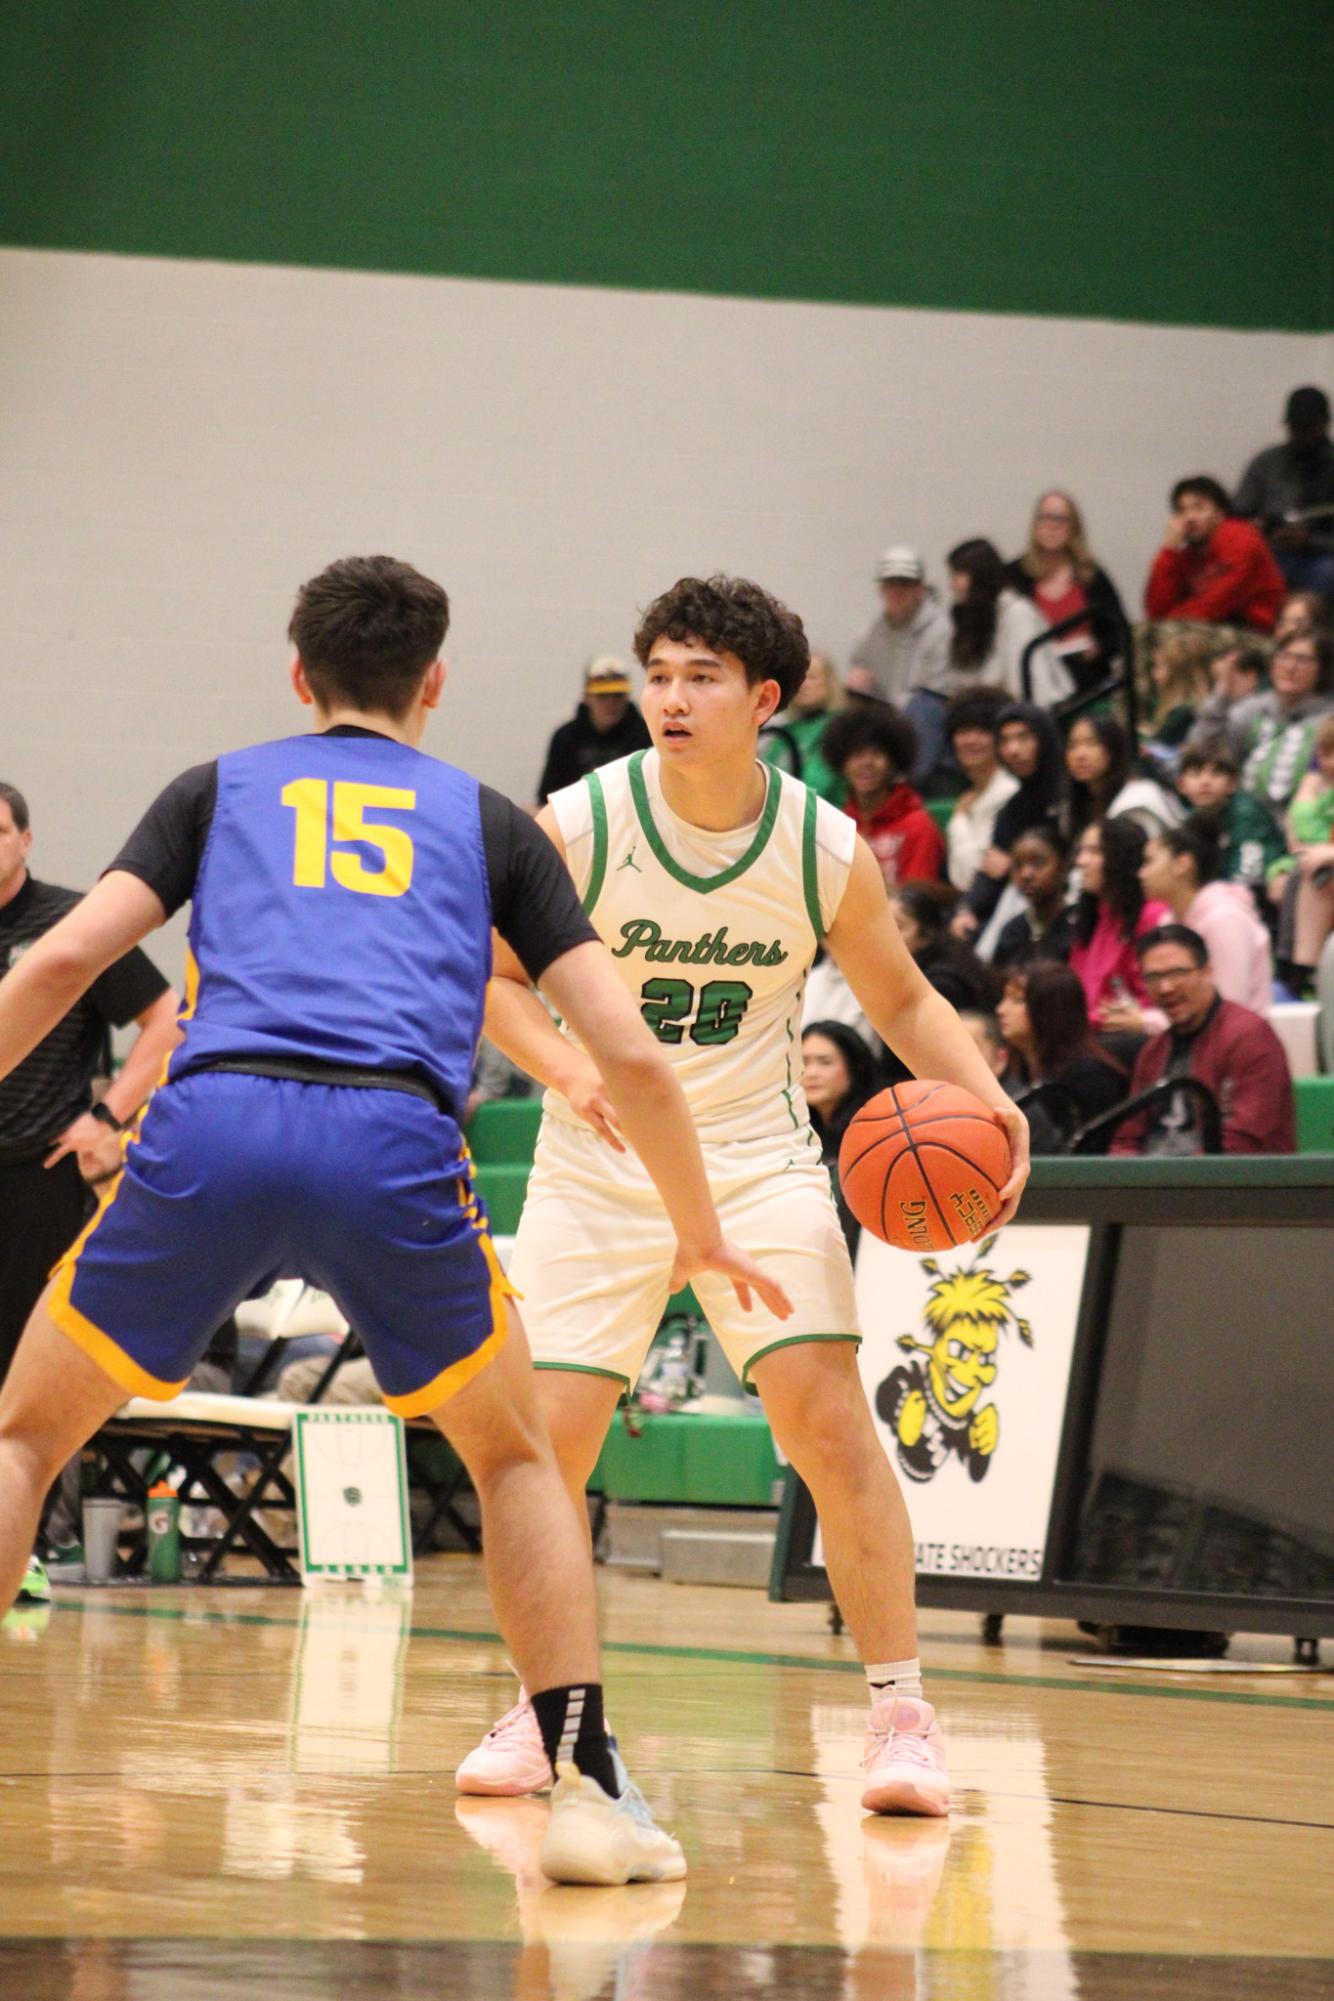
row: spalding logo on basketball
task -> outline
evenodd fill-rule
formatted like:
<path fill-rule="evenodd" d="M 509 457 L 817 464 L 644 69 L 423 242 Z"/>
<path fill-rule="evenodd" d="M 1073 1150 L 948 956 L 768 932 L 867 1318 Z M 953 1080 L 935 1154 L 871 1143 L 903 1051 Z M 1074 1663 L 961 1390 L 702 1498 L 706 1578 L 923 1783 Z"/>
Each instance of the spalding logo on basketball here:
<path fill-rule="evenodd" d="M 839 1172 L 844 1200 L 865 1228 L 894 1247 L 925 1254 L 981 1239 L 1001 1209 L 1000 1192 L 1011 1172 L 1009 1140 L 989 1109 L 969 1091 L 953 1085 L 923 1080 L 890 1087 L 869 1100 L 850 1122 L 840 1147 Z"/>

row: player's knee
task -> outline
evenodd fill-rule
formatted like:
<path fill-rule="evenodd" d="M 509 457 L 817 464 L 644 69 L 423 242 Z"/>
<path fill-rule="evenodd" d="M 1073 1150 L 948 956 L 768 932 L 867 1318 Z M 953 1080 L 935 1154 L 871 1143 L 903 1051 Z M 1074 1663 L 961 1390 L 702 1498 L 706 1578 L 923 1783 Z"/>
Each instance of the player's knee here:
<path fill-rule="evenodd" d="M 59 1440 L 47 1429 L 27 1423 L 21 1414 L 0 1414 L 0 1478 L 17 1478 L 26 1484 L 48 1488 L 60 1473 L 68 1456 Z"/>

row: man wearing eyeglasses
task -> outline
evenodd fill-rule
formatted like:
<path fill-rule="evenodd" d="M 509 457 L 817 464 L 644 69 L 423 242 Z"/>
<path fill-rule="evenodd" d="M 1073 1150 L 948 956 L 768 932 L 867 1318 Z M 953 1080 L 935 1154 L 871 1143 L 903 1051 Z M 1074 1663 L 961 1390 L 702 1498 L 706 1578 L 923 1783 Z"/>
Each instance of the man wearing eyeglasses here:
<path fill-rule="evenodd" d="M 1208 1087 L 1219 1105 L 1223 1153 L 1289 1153 L 1295 1151 L 1295 1118 L 1291 1080 L 1284 1048 L 1268 1022 L 1250 1010 L 1218 995 L 1203 938 L 1187 926 L 1169 923 L 1145 933 L 1137 947 L 1144 984 L 1151 999 L 1167 1017 L 1168 1028 L 1145 1042 L 1135 1063 L 1130 1095 L 1137 1096 L 1166 1078 L 1190 1077 Z M 1200 1110 L 1193 1094 L 1168 1094 L 1156 1106 L 1132 1116 L 1119 1127 L 1110 1149 L 1113 1154 L 1188 1156 L 1204 1153 Z"/>

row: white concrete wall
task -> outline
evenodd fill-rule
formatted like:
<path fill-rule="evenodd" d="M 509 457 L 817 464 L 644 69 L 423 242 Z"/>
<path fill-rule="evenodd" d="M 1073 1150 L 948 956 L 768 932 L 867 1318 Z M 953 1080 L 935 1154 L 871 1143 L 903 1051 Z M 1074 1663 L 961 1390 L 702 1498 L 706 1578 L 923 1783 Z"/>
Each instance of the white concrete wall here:
<path fill-rule="evenodd" d="M 286 687 L 284 630 L 295 585 L 336 555 L 385 549 L 444 580 L 455 606 L 451 685 L 426 745 L 526 800 L 550 729 L 572 710 L 585 657 L 628 646 L 636 608 L 684 571 L 728 568 L 755 575 L 801 610 L 813 638 L 842 658 L 875 609 L 871 566 L 888 539 L 916 541 L 939 579 L 944 549 L 975 532 L 1017 549 L 1038 489 L 1066 484 L 1084 504 L 1098 554 L 1136 604 L 1174 475 L 1207 468 L 1232 481 L 1249 452 L 1273 438 L 1286 389 L 1334 375 L 1334 338 L 636 294 L 448 280 L 11 251 L 0 259 L 0 775 L 23 787 L 35 810 L 37 873 L 77 885 L 91 881 L 156 790 L 187 763 L 302 723 Z M 179 964 L 175 932 L 158 947 L 168 973 Z"/>

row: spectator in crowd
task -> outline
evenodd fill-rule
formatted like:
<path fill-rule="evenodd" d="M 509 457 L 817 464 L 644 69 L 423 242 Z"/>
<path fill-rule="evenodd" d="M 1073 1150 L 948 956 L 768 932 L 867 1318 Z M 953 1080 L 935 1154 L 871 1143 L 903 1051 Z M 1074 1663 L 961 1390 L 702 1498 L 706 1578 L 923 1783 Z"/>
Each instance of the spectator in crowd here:
<path fill-rule="evenodd" d="M 1000 690 L 981 688 L 953 697 L 946 715 L 946 735 L 957 762 L 965 777 L 965 789 L 957 800 L 946 830 L 949 880 L 958 891 L 966 893 L 993 843 L 994 829 L 999 809 L 1019 791 L 1019 780 L 1000 763 L 998 752 L 998 719 L 1007 702 Z"/>
<path fill-rule="evenodd" d="M 1305 385 L 1290 392 L 1284 414 L 1287 442 L 1260 451 L 1247 466 L 1236 494 L 1236 514 L 1256 522 L 1273 547 L 1279 566 L 1291 588 L 1319 593 L 1334 602 L 1334 446 L 1330 439 L 1330 401 L 1321 388 Z"/>
<path fill-rule="evenodd" d="M 1216 987 L 1224 998 L 1261 1013 L 1273 1000 L 1273 964 L 1269 933 L 1258 915 L 1252 893 L 1241 884 L 1221 879 L 1222 852 L 1220 827 L 1208 815 L 1199 815 L 1149 841 L 1139 873 L 1145 898 L 1168 905 L 1172 920 L 1195 931 L 1204 941 Z"/>
<path fill-rule="evenodd" d="M 537 794 L 539 806 L 552 794 L 576 782 L 590 771 L 650 745 L 649 732 L 631 698 L 631 683 L 622 661 L 608 654 L 596 658 L 586 670 L 583 697 L 573 718 L 556 729 L 550 740 Z"/>
<path fill-rule="evenodd" d="M 1134 770 L 1125 726 L 1110 715 L 1079 718 L 1070 729 L 1065 748 L 1067 783 L 1062 812 L 1062 827 L 1073 844 L 1087 827 L 1108 818 L 1130 818 L 1148 835 L 1180 822 L 1183 815 L 1179 802 L 1161 783 Z"/>
<path fill-rule="evenodd" d="M 469 1123 L 481 1104 L 498 1100 L 531 1096 L 534 1089 L 533 1078 L 510 1061 L 496 1045 L 483 1035 L 479 1043 L 473 1069 L 472 1081 L 465 1108 L 465 1125 Z"/>
<path fill-rule="evenodd" d="M 834 665 L 826 653 L 811 651 L 807 673 L 788 708 L 774 720 L 773 733 L 761 734 L 759 747 L 762 758 L 790 770 L 822 798 L 836 806 L 842 806 L 846 788 L 822 755 L 821 742 L 827 724 L 843 707 L 843 692 Z M 790 748 L 796 748 L 795 761 L 790 755 Z"/>
<path fill-rule="evenodd" d="M 1325 942 L 1334 926 L 1334 716 L 1329 714 L 1318 724 L 1315 737 L 1315 768 L 1304 777 L 1294 796 L 1286 822 L 1291 855 L 1274 870 L 1272 886 L 1282 900 L 1279 941 L 1285 983 L 1299 996 L 1311 985 Z"/>
<path fill-rule="evenodd" d="M 1272 631 L 1285 588 L 1285 580 L 1261 532 L 1249 522 L 1234 518 L 1228 494 L 1218 481 L 1206 474 L 1180 479 L 1171 491 L 1172 511 L 1162 545 L 1152 565 L 1144 598 L 1149 618 L 1235 625 L 1262 632 Z"/>
<path fill-rule="evenodd" d="M 968 1008 L 959 1010 L 960 1021 L 972 1036 L 980 1052 L 994 1075 L 999 1079 L 1003 1077 L 1010 1063 L 1010 1055 L 996 1014 L 992 1009 Z"/>
<path fill-rule="evenodd" d="M 1324 632 L 1303 638 L 1289 638 L 1275 653 L 1271 666 L 1271 688 L 1257 703 L 1245 739 L 1242 784 L 1275 814 L 1285 813 L 1299 784 L 1313 762 L 1317 726 L 1334 708 L 1334 641 Z"/>
<path fill-rule="evenodd" d="M 1075 856 L 1082 886 L 1075 914 L 1075 939 L 1068 959 L 1083 987 L 1090 1019 L 1101 1032 L 1129 1033 L 1143 1030 L 1151 1001 L 1142 979 L 1136 947 L 1138 938 L 1170 918 L 1168 907 L 1160 901 L 1146 899 L 1139 877 L 1146 844 L 1145 833 L 1132 819 L 1116 818 L 1086 826 Z"/>
<path fill-rule="evenodd" d="M 54 1265 L 78 1235 L 96 1205 L 90 1186 L 113 1179 L 121 1165 L 121 1134 L 148 1098 L 176 1041 L 179 1000 L 147 955 L 136 947 L 108 968 L 82 998 L 0 1085 L 0 1383 L 7 1373 L 21 1335 Z M 0 783 L 0 980 L 80 899 L 79 893 L 34 879 L 27 866 L 33 840 L 28 805 L 16 787 Z M 105 1070 L 109 1031 L 133 1023 L 138 1027 L 123 1067 L 94 1105 L 92 1080 Z M 47 1586 L 36 1569 L 27 1592 L 44 1596 Z M 62 1522 L 61 1542 L 69 1545 L 77 1531 L 72 1522 Z"/>
<path fill-rule="evenodd" d="M 1002 687 L 1013 699 L 1030 699 L 1023 686 L 1022 661 L 1027 648 L 1046 628 L 1033 602 L 1010 588 L 1004 563 L 991 541 L 974 537 L 954 547 L 947 557 L 953 601 L 946 692 L 952 694 L 980 686 Z M 1048 708 L 1071 694 L 1074 683 L 1068 667 L 1050 645 L 1039 645 L 1030 658 L 1031 700 Z"/>
<path fill-rule="evenodd" d="M 1036 503 L 1025 552 L 1005 567 L 1010 587 L 1033 600 L 1045 628 L 1085 611 L 1107 614 L 1121 633 L 1126 629 L 1125 615 L 1116 587 L 1090 553 L 1081 511 L 1072 497 L 1057 489 L 1042 494 Z M 1086 686 L 1103 676 L 1118 648 L 1100 623 L 1077 626 L 1052 642 L 1052 650 L 1064 660 L 1078 686 Z"/>
<path fill-rule="evenodd" d="M 1273 639 L 1275 647 L 1292 637 L 1308 637 L 1318 632 L 1329 632 L 1334 614 L 1327 599 L 1318 593 L 1307 591 L 1293 591 L 1284 600 L 1275 625 Z"/>
<path fill-rule="evenodd" d="M 844 788 L 843 806 L 875 854 L 889 889 L 904 880 L 939 876 L 944 858 L 944 839 L 918 793 L 907 783 L 916 744 L 911 724 L 888 705 L 878 703 L 838 715 L 827 725 L 821 742 L 824 759 L 839 776 Z"/>
<path fill-rule="evenodd" d="M 1014 1060 L 1006 1085 L 1023 1105 L 1026 1094 L 1046 1085 L 1041 1108 L 1044 1114 L 1035 1131 L 1035 1151 L 1056 1151 L 1077 1127 L 1123 1101 L 1129 1094 L 1128 1073 L 1094 1040 L 1083 988 L 1073 969 L 1061 963 L 1041 960 L 1010 971 L 997 1012 L 1001 1028 Z M 1029 1107 L 1030 1123 L 1039 1107 Z"/>
<path fill-rule="evenodd" d="M 909 951 L 930 985 L 956 1008 L 992 1006 L 1000 985 L 993 972 L 966 943 L 952 936 L 946 921 L 954 894 L 943 884 L 928 882 L 908 882 L 897 888 L 891 901 L 892 914 Z"/>
<path fill-rule="evenodd" d="M 1011 879 L 1027 906 L 1001 928 L 991 962 L 998 972 L 1037 959 L 1065 961 L 1075 941 L 1075 917 L 1066 897 L 1070 853 L 1062 835 L 1053 824 L 1032 826 L 1016 840 L 1011 855 Z"/>
<path fill-rule="evenodd" d="M 875 574 L 883 609 L 853 650 L 847 681 L 849 690 L 904 705 L 915 690 L 923 688 L 944 692 L 951 623 L 926 583 L 924 561 L 915 549 L 896 544 L 885 551 Z"/>
<path fill-rule="evenodd" d="M 1180 629 L 1159 633 L 1151 652 L 1150 677 L 1155 695 L 1154 709 L 1147 726 L 1148 741 L 1163 762 L 1171 764 L 1192 728 L 1211 691 L 1210 662 L 1214 650 L 1207 636 L 1198 630 Z"/>
<path fill-rule="evenodd" d="M 1188 743 L 1181 756 L 1177 777 L 1178 789 L 1194 812 L 1213 814 L 1218 824 L 1222 846 L 1222 875 L 1227 880 L 1243 883 L 1258 893 L 1274 865 L 1288 852 L 1282 829 L 1260 801 L 1240 788 L 1241 764 L 1222 738 Z"/>
<path fill-rule="evenodd" d="M 1221 1115 L 1223 1153 L 1250 1154 L 1289 1153 L 1295 1148 L 1295 1119 L 1291 1080 L 1284 1049 L 1269 1023 L 1257 1014 L 1219 996 L 1203 939 L 1188 927 L 1169 923 L 1142 936 L 1139 947 L 1145 985 L 1165 1014 L 1168 1027 L 1145 1042 L 1136 1060 L 1131 1081 L 1132 1097 L 1167 1078 L 1191 1076 L 1211 1090 Z M 1200 1113 L 1192 1098 L 1171 1096 L 1164 1105 L 1134 1114 L 1118 1127 L 1111 1148 L 1112 1154 L 1189 1155 L 1204 1151 Z"/>
<path fill-rule="evenodd" d="M 1000 808 L 995 820 L 990 847 L 984 854 L 972 882 L 951 923 L 956 936 L 970 938 L 988 925 L 1010 875 L 1012 851 L 1020 835 L 1031 828 L 1054 825 L 1059 815 L 1064 768 L 1060 736 L 1049 713 L 1033 704 L 1009 703 L 998 716 L 998 747 L 1000 762 L 1017 781 L 1017 789 Z"/>
<path fill-rule="evenodd" d="M 1192 744 L 1225 737 L 1235 751 L 1240 749 L 1267 683 L 1268 657 L 1258 646 L 1227 646 L 1212 658 L 1209 669 L 1211 690 L 1200 705 L 1186 742 Z"/>
<path fill-rule="evenodd" d="M 861 1228 L 844 1201 L 838 1175 L 839 1150 L 851 1118 L 881 1086 L 876 1066 L 866 1044 L 856 1031 L 839 1021 L 810 1022 L 802 1031 L 802 1084 L 814 1132 L 820 1143 L 824 1165 L 829 1169 L 839 1215 L 850 1252 L 855 1256 Z"/>

